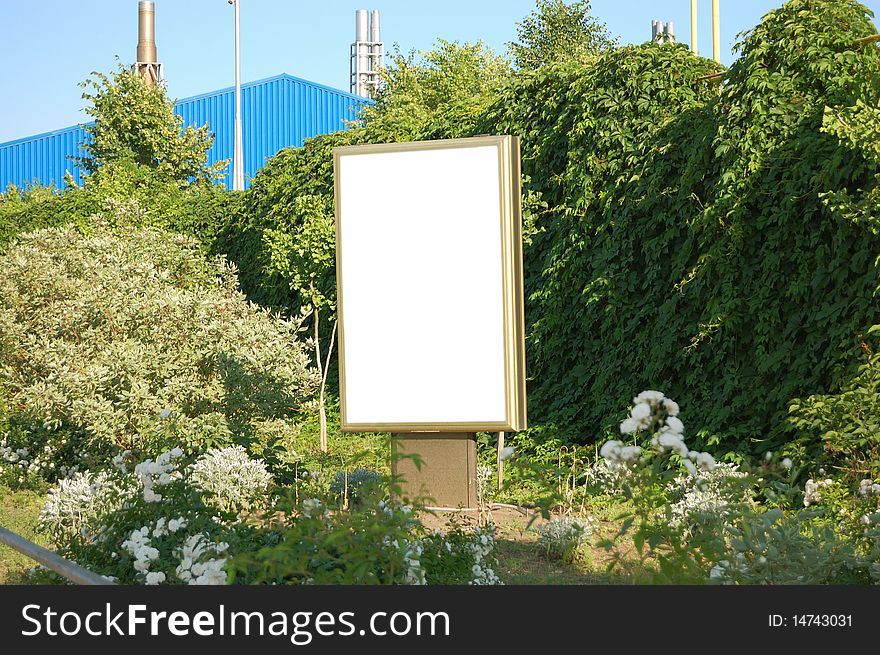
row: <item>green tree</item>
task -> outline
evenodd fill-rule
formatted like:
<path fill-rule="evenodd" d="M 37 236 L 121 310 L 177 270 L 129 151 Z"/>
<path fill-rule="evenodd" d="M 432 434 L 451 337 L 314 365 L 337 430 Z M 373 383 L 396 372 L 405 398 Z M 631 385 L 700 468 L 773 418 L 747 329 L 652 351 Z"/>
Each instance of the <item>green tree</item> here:
<path fill-rule="evenodd" d="M 481 42 L 473 44 L 460 44 L 440 39 L 433 51 L 402 55 L 399 50 L 391 56 L 391 64 L 383 73 L 385 85 L 375 104 L 365 109 L 363 113 L 369 141 L 422 140 L 463 137 L 471 135 L 479 117 L 497 98 L 504 83 L 510 76 L 511 70 L 507 62 Z"/>
<path fill-rule="evenodd" d="M 207 153 L 213 143 L 213 138 L 207 126 L 183 128 L 183 119 L 174 113 L 174 103 L 169 99 L 163 85 L 146 85 L 138 75 L 119 64 L 117 70 L 109 75 L 96 72 L 80 86 L 88 90 L 81 96 L 92 104 L 85 112 L 94 119 L 94 124 L 86 127 L 87 138 L 83 145 L 87 155 L 78 162 L 89 175 L 94 175 L 107 165 L 113 167 L 131 165 L 148 168 L 165 180 L 173 181 L 182 187 L 194 182 L 209 182 L 215 179 L 227 162 L 207 166 Z"/>
<path fill-rule="evenodd" d="M 533 70 L 559 61 L 586 61 L 617 45 L 617 38 L 612 38 L 605 24 L 590 14 L 591 6 L 589 0 L 577 0 L 569 5 L 563 0 L 537 0 L 535 10 L 517 25 L 518 41 L 508 44 L 516 67 L 521 70 Z"/>
<path fill-rule="evenodd" d="M 266 229 L 262 236 L 269 255 L 270 271 L 279 273 L 288 282 L 290 289 L 298 299 L 303 313 L 311 312 L 313 335 L 310 343 L 314 350 L 314 356 L 320 379 L 319 394 L 319 415 L 320 449 L 327 453 L 327 428 L 325 402 L 327 380 L 335 338 L 337 323 L 335 316 L 335 277 L 332 273 L 335 263 L 335 222 L 329 197 L 317 195 L 307 195 L 294 198 L 291 207 L 286 207 L 272 218 L 275 228 Z M 325 310 L 331 327 L 331 336 L 326 358 L 322 358 L 321 345 L 321 316 Z"/>

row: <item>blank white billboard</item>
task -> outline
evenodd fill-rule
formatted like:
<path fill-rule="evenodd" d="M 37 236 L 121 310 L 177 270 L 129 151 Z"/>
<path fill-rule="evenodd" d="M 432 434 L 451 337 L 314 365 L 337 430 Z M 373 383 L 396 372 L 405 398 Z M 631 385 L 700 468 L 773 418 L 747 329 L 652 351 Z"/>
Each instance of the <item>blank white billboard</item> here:
<path fill-rule="evenodd" d="M 346 147 L 334 149 L 337 232 L 337 275 L 339 314 L 341 415 L 343 430 L 404 432 L 437 431 L 519 430 L 526 426 L 523 341 L 519 143 L 515 137 L 480 137 L 471 139 Z"/>

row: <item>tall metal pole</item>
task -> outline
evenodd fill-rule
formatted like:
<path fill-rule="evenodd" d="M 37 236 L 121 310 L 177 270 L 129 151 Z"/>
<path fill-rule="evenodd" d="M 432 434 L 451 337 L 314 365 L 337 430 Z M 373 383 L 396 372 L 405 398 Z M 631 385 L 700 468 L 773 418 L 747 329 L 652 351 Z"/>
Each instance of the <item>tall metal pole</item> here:
<path fill-rule="evenodd" d="M 697 0 L 691 0 L 691 50 L 694 54 L 698 54 L 698 31 L 697 8 Z"/>
<path fill-rule="evenodd" d="M 720 29 L 719 6 L 719 0 L 712 0 L 712 24 L 713 46 L 713 58 L 717 63 L 721 63 L 720 42 Z"/>
<path fill-rule="evenodd" d="M 233 191 L 244 191 L 243 153 L 242 136 L 241 103 L 240 60 L 240 0 L 227 0 L 230 4 L 234 5 L 235 15 L 235 107 L 234 130 Z"/>

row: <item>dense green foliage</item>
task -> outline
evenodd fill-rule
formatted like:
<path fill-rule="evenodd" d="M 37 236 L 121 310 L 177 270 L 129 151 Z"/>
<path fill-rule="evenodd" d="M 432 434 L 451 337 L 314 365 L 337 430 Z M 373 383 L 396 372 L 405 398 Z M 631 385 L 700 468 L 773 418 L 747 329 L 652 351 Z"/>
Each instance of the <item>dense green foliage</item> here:
<path fill-rule="evenodd" d="M 841 195 L 875 187 L 879 162 L 822 128 L 826 111 L 846 111 L 859 100 L 873 106 L 878 95 L 878 52 L 873 48 L 851 49 L 853 41 L 876 30 L 857 2 L 811 3 L 795 0 L 769 14 L 747 37 L 719 92 L 696 78 L 712 71 L 712 64 L 689 55 L 683 46 L 626 47 L 601 57 L 593 66 L 540 72 L 511 86 L 488 122 L 499 131 L 524 135 L 524 166 L 532 211 L 527 263 L 531 417 L 573 437 L 587 438 L 617 423 L 620 401 L 634 388 L 662 388 L 688 405 L 704 436 L 733 450 L 763 449 L 762 438 L 777 439 L 791 398 L 830 389 L 842 381 L 859 347 L 855 336 L 877 321 L 875 258 L 880 246 L 871 223 L 877 206 L 861 206 L 861 220 L 852 220 L 859 203 Z"/>
<path fill-rule="evenodd" d="M 88 155 L 80 163 L 86 174 L 82 186 L 76 186 L 70 178 L 63 189 L 40 187 L 10 188 L 0 195 L 0 251 L 18 235 L 41 228 L 73 225 L 87 230 L 93 215 L 106 211 L 109 203 L 135 201 L 139 209 L 138 223 L 194 236 L 204 245 L 212 244 L 235 204 L 234 196 L 211 182 L 226 163 L 207 166 L 207 152 L 213 140 L 206 127 L 182 129 L 181 118 L 173 113 L 173 105 L 162 86 L 146 86 L 138 76 L 121 68 L 108 76 L 98 73 L 82 85 L 92 90 L 82 95 L 90 104 L 86 111 L 96 121 L 85 129 L 89 137 L 83 145 Z"/>
<path fill-rule="evenodd" d="M 368 142 L 411 141 L 471 136 L 479 116 L 492 103 L 511 72 L 506 61 L 480 42 L 473 44 L 450 43 L 441 39 L 432 51 L 405 56 L 399 51 L 392 56 L 390 66 L 383 74 L 384 85 L 375 105 L 364 107 L 363 116 L 367 128 Z"/>
<path fill-rule="evenodd" d="M 300 303 L 284 297 L 299 273 L 270 264 L 272 233 L 304 219 L 303 202 L 332 206 L 331 150 L 335 145 L 492 133 L 521 135 L 523 152 L 530 420 L 538 432 L 568 440 L 592 440 L 618 423 L 621 405 L 633 388 L 661 388 L 688 404 L 705 440 L 729 450 L 759 452 L 791 437 L 785 415 L 792 400 L 809 394 L 835 393 L 854 372 L 861 350 L 857 336 L 879 321 L 873 300 L 877 277 L 874 260 L 880 249 L 875 223 L 877 202 L 876 106 L 880 85 L 876 47 L 852 47 L 855 39 L 876 32 L 863 6 L 854 1 L 812 3 L 794 0 L 769 14 L 740 44 L 741 54 L 720 86 L 700 78 L 720 69 L 679 45 L 626 46 L 584 60 L 562 59 L 516 73 L 500 88 L 487 65 L 481 83 L 474 85 L 481 51 L 465 48 L 452 55 L 446 42 L 417 69 L 404 59 L 392 70 L 387 94 L 365 114 L 364 128 L 313 140 L 302 149 L 282 152 L 266 165 L 243 204 L 242 225 L 226 243 L 248 251 L 232 258 L 244 269 L 243 287 L 259 301 L 296 310 Z M 540 32 L 538 17 L 553 8 L 542 4 L 527 26 Z M 332 294 L 332 267 L 323 279 Z"/>
<path fill-rule="evenodd" d="M 146 84 L 139 75 L 119 64 L 118 69 L 109 76 L 96 72 L 81 86 L 94 92 L 84 92 L 83 98 L 90 102 L 85 112 L 94 119 L 94 123 L 85 127 L 87 138 L 82 145 L 87 154 L 79 163 L 87 174 L 96 174 L 102 167 L 122 161 L 152 169 L 158 177 L 173 180 L 182 186 L 193 180 L 210 181 L 225 166 L 225 162 L 207 167 L 207 153 L 214 140 L 207 126 L 183 128 L 183 119 L 173 112 L 174 103 L 166 96 L 164 86 Z"/>
<path fill-rule="evenodd" d="M 589 0 L 577 0 L 569 4 L 563 0 L 537 0 L 536 9 L 516 26 L 518 41 L 508 44 L 516 67 L 520 70 L 534 70 L 546 65 L 568 61 L 586 62 L 597 55 L 617 45 L 617 39 L 613 39 L 604 24 L 590 14 L 591 7 Z"/>
<path fill-rule="evenodd" d="M 13 448 L 28 447 L 32 453 L 46 446 L 58 451 L 73 434 L 86 443 L 81 450 L 98 458 L 121 448 L 151 454 L 167 444 L 195 448 L 239 442 L 260 453 L 271 444 L 296 434 L 298 417 L 318 386 L 296 324 L 282 320 L 245 301 L 238 290 L 234 271 L 223 261 L 205 261 L 193 239 L 151 228 L 130 227 L 119 213 L 115 225 L 96 225 L 88 237 L 68 228 L 45 229 L 21 237 L 0 260 L 0 383 L 8 395 L 7 413 L 27 429 Z"/>

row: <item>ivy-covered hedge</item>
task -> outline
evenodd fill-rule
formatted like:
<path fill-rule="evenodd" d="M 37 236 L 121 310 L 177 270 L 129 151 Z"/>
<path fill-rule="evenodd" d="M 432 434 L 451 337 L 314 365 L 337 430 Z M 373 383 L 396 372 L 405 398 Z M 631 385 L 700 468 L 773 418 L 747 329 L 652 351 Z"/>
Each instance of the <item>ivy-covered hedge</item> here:
<path fill-rule="evenodd" d="M 880 90 L 880 57 L 875 46 L 853 47 L 854 40 L 877 32 L 859 3 L 793 1 L 768 15 L 740 44 L 741 54 L 718 87 L 697 78 L 712 72 L 711 65 L 688 54 L 683 46 L 646 45 L 615 50 L 584 70 L 542 71 L 511 86 L 488 121 L 497 131 L 524 135 L 524 169 L 535 214 L 528 252 L 530 416 L 539 423 L 553 423 L 563 435 L 589 437 L 616 424 L 625 398 L 631 389 L 659 388 L 672 394 L 689 408 L 688 423 L 703 426 L 703 437 L 737 450 L 764 449 L 785 437 L 780 430 L 791 399 L 833 388 L 845 380 L 860 351 L 859 336 L 880 318 L 873 294 L 877 284 L 877 204 L 860 200 L 877 185 L 880 161 L 867 140 L 856 143 L 829 130 L 829 117 L 845 115 L 859 102 L 875 106 Z"/>
<path fill-rule="evenodd" d="M 880 97 L 880 59 L 875 45 L 854 46 L 854 40 L 877 32 L 865 7 L 854 0 L 794 0 L 771 12 L 740 43 L 740 56 L 719 83 L 704 78 L 720 70 L 712 61 L 692 56 L 684 46 L 647 44 L 614 49 L 587 64 L 565 64 L 514 74 L 494 104 L 476 123 L 475 133 L 519 134 L 522 138 L 525 202 L 530 422 L 563 439 L 589 440 L 614 427 L 624 411 L 632 389 L 661 388 L 689 407 L 688 424 L 703 426 L 702 438 L 735 450 L 761 451 L 792 435 L 784 432 L 786 410 L 796 397 L 832 392 L 846 382 L 859 362 L 860 336 L 880 318 L 873 294 L 878 282 L 875 260 L 880 250 L 877 228 L 878 126 L 864 114 Z M 298 150 L 281 152 L 258 176 L 244 207 L 245 222 L 226 248 L 243 269 L 242 282 L 271 304 L 284 304 L 284 278 L 259 279 L 267 257 L 262 235 L 299 196 L 332 194 L 331 148 L 336 145 L 394 137 L 386 119 L 373 135 L 369 119 L 364 129 L 317 139 Z M 841 132 L 856 119 L 869 125 L 857 134 Z"/>

